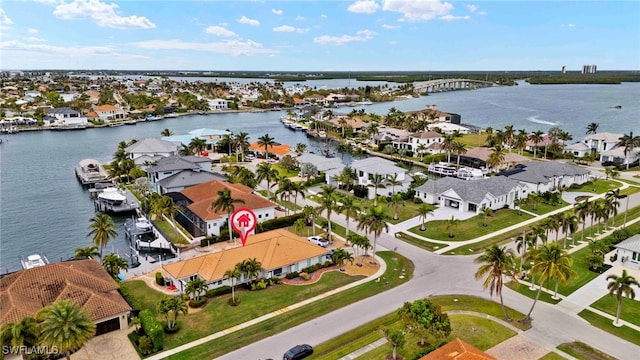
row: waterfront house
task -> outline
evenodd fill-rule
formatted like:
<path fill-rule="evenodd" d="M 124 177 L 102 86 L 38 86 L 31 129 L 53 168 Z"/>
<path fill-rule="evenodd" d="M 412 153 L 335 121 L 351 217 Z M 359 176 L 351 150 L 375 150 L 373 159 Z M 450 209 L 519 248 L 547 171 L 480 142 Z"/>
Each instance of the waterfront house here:
<path fill-rule="evenodd" d="M 369 158 L 353 161 L 350 167 L 356 172 L 357 184 L 369 187 L 368 192 L 368 198 L 373 199 L 376 195 L 389 196 L 407 190 L 411 182 L 411 178 L 407 174 L 407 170 L 403 168 L 396 166 L 395 162 L 378 157 L 369 157 Z M 400 185 L 392 186 L 386 180 L 383 188 L 373 188 L 372 181 L 376 174 L 382 176 L 387 180 L 395 177 L 400 183 Z"/>
<path fill-rule="evenodd" d="M 628 150 L 625 155 L 624 146 L 618 146 L 606 151 L 601 153 L 600 162 L 611 162 L 622 165 L 631 164 L 635 162 L 639 159 L 640 155 L 640 147 L 636 147 Z"/>
<path fill-rule="evenodd" d="M 224 99 L 217 98 L 215 99 L 208 100 L 209 108 L 212 110 L 217 110 L 219 111 L 228 110 L 228 100 Z"/>
<path fill-rule="evenodd" d="M 562 141 L 552 139 L 548 134 L 542 134 L 540 142 L 536 143 L 533 140 L 529 139 L 526 141 L 524 150 L 534 153 L 534 148 L 537 154 L 542 154 L 545 148 L 553 144 L 554 143 L 558 143 L 562 144 Z"/>
<path fill-rule="evenodd" d="M 575 184 L 580 185 L 589 181 L 590 171 L 580 167 L 556 161 L 533 161 L 528 163 L 519 165 L 512 169 L 502 173 L 501 175 L 517 181 L 526 186 L 529 192 L 543 193 L 549 191 L 554 191 L 562 187 L 568 187 Z"/>
<path fill-rule="evenodd" d="M 484 208 L 489 208 L 493 210 L 497 210 L 505 207 L 514 208 L 514 201 L 520 198 L 526 198 L 528 189 L 517 181 L 509 179 L 505 177 L 491 177 L 469 181 L 450 177 L 446 177 L 433 181 L 428 181 L 415 189 L 416 192 L 415 197 L 426 203 L 437 205 L 441 207 L 450 207 L 458 209 L 461 212 L 472 212 L 478 214 Z"/>
<path fill-rule="evenodd" d="M 395 141 L 406 141 L 403 139 L 407 139 L 410 133 L 403 129 L 399 129 L 382 125 L 378 127 L 377 135 L 376 133 L 373 137 L 373 142 L 376 146 L 381 143 L 391 143 Z"/>
<path fill-rule="evenodd" d="M 587 135 L 581 142 L 588 146 L 592 151 L 601 153 L 602 152 L 613 149 L 619 141 L 619 139 L 624 135 L 620 134 L 605 132 L 600 133 Z"/>
<path fill-rule="evenodd" d="M 252 189 L 244 185 L 217 180 L 213 180 L 208 182 L 189 187 L 184 189 L 180 192 L 181 196 L 172 195 L 176 204 L 184 209 L 179 210 L 176 216 L 176 220 L 195 237 L 204 236 L 220 235 L 220 230 L 226 226 L 228 215 L 226 212 L 214 211 L 211 205 L 218 197 L 218 192 L 225 189 L 229 190 L 233 199 L 239 199 L 245 202 L 235 204 L 236 208 L 247 208 L 254 211 L 258 220 L 258 223 L 275 218 L 275 212 L 276 204 L 258 195 L 254 194 Z"/>
<path fill-rule="evenodd" d="M 157 162 L 146 169 L 148 179 L 151 185 L 152 190 L 161 194 L 180 191 L 188 187 L 214 180 L 220 180 L 227 181 L 226 177 L 218 173 L 211 172 L 212 159 L 205 157 L 172 155 L 172 156 L 160 158 Z"/>
<path fill-rule="evenodd" d="M 427 109 L 423 110 L 415 111 L 409 111 L 404 113 L 408 117 L 412 117 L 415 113 L 416 120 L 422 120 L 432 122 L 447 122 L 455 124 L 461 124 L 461 116 L 458 114 L 450 113 L 441 111 L 437 109 L 437 105 L 433 104 L 434 105 L 427 105 Z"/>
<path fill-rule="evenodd" d="M 354 118 L 346 116 L 341 116 L 328 120 L 328 124 L 329 123 L 338 128 L 344 127 L 348 127 L 352 128 L 355 134 L 362 133 L 369 125 L 358 118 Z"/>
<path fill-rule="evenodd" d="M 210 289 L 232 285 L 228 278 L 224 277 L 225 272 L 234 268 L 236 264 L 245 260 L 254 258 L 261 263 L 261 270 L 257 278 L 263 278 L 282 277 L 291 272 L 299 271 L 306 267 L 325 262 L 329 253 L 327 249 L 309 242 L 307 239 L 294 234 L 284 229 L 278 229 L 249 236 L 244 246 L 232 248 L 203 255 L 166 265 L 162 268 L 168 279 L 182 292 L 189 281 L 198 278 L 204 280 Z M 246 274 L 242 274 L 233 285 L 241 284 L 248 281 Z"/>
<path fill-rule="evenodd" d="M 631 237 L 613 246 L 617 249 L 617 257 L 616 261 L 623 265 L 625 267 L 636 270 L 640 270 L 640 234 Z"/>
<path fill-rule="evenodd" d="M 398 149 L 402 149 L 414 152 L 416 155 L 420 152 L 425 153 L 436 154 L 444 152 L 442 149 L 443 135 L 433 131 L 425 131 L 411 134 L 406 138 L 396 140 L 391 143 Z M 421 144 L 424 148 L 424 150 L 419 151 Z"/>
<path fill-rule="evenodd" d="M 118 292 L 119 286 L 97 261 L 89 259 L 85 260 L 75 260 L 49 264 L 4 275 L 0 277 L 0 323 L 4 324 L 20 322 L 26 316 L 33 317 L 39 310 L 57 301 L 64 300 L 69 300 L 81 306 L 89 315 L 92 321 L 96 323 L 96 335 L 104 334 L 111 331 L 128 329 L 128 316 L 131 308 L 124 298 Z"/>
<path fill-rule="evenodd" d="M 457 131 L 461 134 L 469 134 L 470 132 L 469 128 L 454 123 L 444 122 L 436 122 L 427 125 L 427 129 L 430 131 L 436 131 L 445 134 L 452 134 Z"/>
<path fill-rule="evenodd" d="M 49 109 L 46 113 L 44 120 L 51 122 L 51 125 L 56 126 L 83 126 L 87 125 L 87 118 L 83 116 L 77 111 L 67 107 Z"/>
<path fill-rule="evenodd" d="M 582 158 L 586 155 L 591 153 L 592 151 L 590 147 L 586 144 L 583 142 L 579 142 L 565 146 L 564 151 L 566 153 L 571 153 L 576 158 Z"/>
<path fill-rule="evenodd" d="M 304 153 L 295 158 L 298 163 L 300 167 L 305 164 L 311 164 L 315 165 L 319 173 L 325 173 L 326 181 L 329 184 L 334 184 L 333 177 L 339 174 L 345 166 L 341 159 L 335 157 L 329 158 L 320 155 L 309 153 Z"/>
<path fill-rule="evenodd" d="M 156 138 L 146 138 L 135 143 L 124 149 L 129 155 L 130 159 L 134 160 L 136 165 L 145 165 L 145 163 L 152 163 L 156 162 L 161 158 L 176 155 L 178 154 L 181 144 Z"/>
<path fill-rule="evenodd" d="M 459 338 L 456 338 L 448 343 L 420 358 L 419 360 L 497 360 L 496 358 L 469 344 L 463 341 Z"/>
<path fill-rule="evenodd" d="M 291 152 L 291 147 L 286 144 L 276 143 L 267 147 L 268 152 L 270 157 L 275 157 L 280 159 L 286 155 L 290 155 L 295 156 L 296 154 Z M 258 144 L 257 141 L 250 144 L 249 149 L 254 155 L 264 158 L 265 152 L 265 147 Z"/>
<path fill-rule="evenodd" d="M 95 111 L 101 121 L 105 122 L 117 120 L 121 120 L 125 119 L 126 115 L 125 111 L 118 106 L 106 104 L 104 105 L 94 107 L 94 111 Z"/>
<path fill-rule="evenodd" d="M 473 167 L 476 168 L 486 168 L 486 162 L 491 154 L 493 149 L 486 147 L 473 147 L 475 148 L 468 149 L 466 153 L 460 156 L 460 165 Z M 504 154 L 504 160 L 497 170 L 495 171 L 506 168 L 510 168 L 519 164 L 530 162 L 530 158 L 515 153 L 509 152 Z M 457 155 L 453 154 L 451 155 L 452 161 L 457 161 Z"/>

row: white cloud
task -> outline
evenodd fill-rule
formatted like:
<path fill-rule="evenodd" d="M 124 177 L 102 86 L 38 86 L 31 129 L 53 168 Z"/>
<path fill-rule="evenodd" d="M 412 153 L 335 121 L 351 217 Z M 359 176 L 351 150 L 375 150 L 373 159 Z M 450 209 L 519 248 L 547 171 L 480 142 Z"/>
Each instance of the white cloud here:
<path fill-rule="evenodd" d="M 226 54 L 234 56 L 245 55 L 266 54 L 277 53 L 277 51 L 264 48 L 262 44 L 249 40 L 244 41 L 238 40 L 228 40 L 217 42 L 204 43 L 192 42 L 187 42 L 175 39 L 173 40 L 151 40 L 131 43 L 133 46 L 144 49 L 157 50 L 190 50 Z"/>
<path fill-rule="evenodd" d="M 273 14 L 280 15 L 284 14 L 283 13 L 283 10 L 271 9 L 273 10 L 271 10 Z"/>
<path fill-rule="evenodd" d="M 236 33 L 221 26 L 208 26 L 204 31 L 205 33 L 215 35 L 221 37 L 236 37 L 237 35 Z"/>
<path fill-rule="evenodd" d="M 357 32 L 355 36 L 351 35 L 343 35 L 339 37 L 326 35 L 320 36 L 313 39 L 314 43 L 324 44 L 339 45 L 343 45 L 350 42 L 359 42 L 371 40 L 376 33 L 372 31 L 368 30 L 362 30 Z"/>
<path fill-rule="evenodd" d="M 485 11 L 481 11 L 477 12 L 477 15 L 487 15 L 487 12 Z"/>
<path fill-rule="evenodd" d="M 303 16 L 296 16 L 295 20 L 298 21 L 304 21 L 307 19 Z"/>
<path fill-rule="evenodd" d="M 478 6 L 470 4 L 464 6 L 468 9 L 468 11 L 473 13 L 477 11 L 478 10 Z"/>
<path fill-rule="evenodd" d="M 254 26 L 259 26 L 260 24 L 261 23 L 257 20 L 248 18 L 249 17 L 243 16 L 238 20 L 239 23 Z"/>
<path fill-rule="evenodd" d="M 30 34 L 37 34 L 38 32 L 38 30 L 33 28 L 29 28 L 28 30 L 27 28 L 27 33 Z"/>
<path fill-rule="evenodd" d="M 377 2 L 373 0 L 359 0 L 354 3 L 348 6 L 348 11 L 356 13 L 362 13 L 371 14 L 376 12 L 379 7 Z"/>
<path fill-rule="evenodd" d="M 31 0 L 38 3 L 48 4 L 50 5 L 54 5 L 58 4 L 63 3 L 63 0 Z"/>
<path fill-rule="evenodd" d="M 223 23 L 219 23 L 218 25 L 224 27 L 228 27 L 229 25 L 229 23 L 227 22 L 221 22 Z"/>
<path fill-rule="evenodd" d="M 397 44 L 397 41 L 392 41 L 394 40 L 390 41 L 389 42 L 390 45 L 394 45 Z"/>
<path fill-rule="evenodd" d="M 8 25 L 13 25 L 13 21 L 7 16 L 4 10 L 0 8 L 0 26 L 2 26 L 4 28 L 10 26 Z"/>
<path fill-rule="evenodd" d="M 381 26 L 385 29 L 390 30 L 394 29 L 398 29 L 401 27 L 398 25 L 392 25 L 384 24 Z"/>
<path fill-rule="evenodd" d="M 466 15 L 467 16 L 455 16 L 450 14 L 439 17 L 442 20 L 449 21 L 462 20 L 466 20 L 470 19 L 470 16 Z"/>
<path fill-rule="evenodd" d="M 0 49 L 9 52 L 16 52 L 16 51 L 34 54 L 53 55 L 60 55 L 65 57 L 98 56 L 103 56 L 127 58 L 138 59 L 148 59 L 148 57 L 140 55 L 127 53 L 120 53 L 116 51 L 116 49 L 110 46 L 75 46 L 71 47 L 67 46 L 59 46 L 40 44 L 28 44 L 15 41 L 6 41 L 1 43 L 0 44 Z"/>
<path fill-rule="evenodd" d="M 327 17 L 327 15 L 323 14 L 321 14 L 320 17 L 324 19 L 328 18 Z"/>
<path fill-rule="evenodd" d="M 33 36 L 27 38 L 27 41 L 34 42 L 45 42 L 46 40 L 46 39 Z"/>
<path fill-rule="evenodd" d="M 66 20 L 84 18 L 91 18 L 98 26 L 119 29 L 147 29 L 156 28 L 155 24 L 145 17 L 133 15 L 126 17 L 118 15 L 115 10 L 120 6 L 114 3 L 109 4 L 101 2 L 98 0 L 75 0 L 70 3 L 63 3 L 56 6 L 53 13 L 57 18 Z"/>
<path fill-rule="evenodd" d="M 382 8 L 385 11 L 399 12 L 404 16 L 398 20 L 403 21 L 414 22 L 432 20 L 436 18 L 446 16 L 453 8 L 452 4 L 438 0 L 384 0 Z"/>
<path fill-rule="evenodd" d="M 305 33 L 309 31 L 309 29 L 307 28 L 298 28 L 291 26 L 287 25 L 283 25 L 278 27 L 273 28 L 274 33 L 275 32 L 288 32 Z"/>
<path fill-rule="evenodd" d="M 567 24 L 566 26 L 570 28 L 574 28 L 575 26 L 575 24 L 571 23 Z"/>

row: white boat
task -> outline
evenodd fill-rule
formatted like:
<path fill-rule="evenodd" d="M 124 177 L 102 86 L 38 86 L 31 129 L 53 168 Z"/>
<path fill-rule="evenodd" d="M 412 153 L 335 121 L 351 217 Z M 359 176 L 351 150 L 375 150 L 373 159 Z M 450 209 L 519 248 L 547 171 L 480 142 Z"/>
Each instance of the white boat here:
<path fill-rule="evenodd" d="M 456 168 L 446 163 L 442 163 L 435 164 L 431 164 L 427 167 L 429 172 L 447 176 L 455 176 L 456 174 Z"/>
<path fill-rule="evenodd" d="M 322 130 L 318 132 L 318 136 L 321 138 L 326 138 L 327 136 L 326 132 L 323 130 Z"/>
<path fill-rule="evenodd" d="M 127 200 L 126 196 L 122 195 L 118 189 L 114 187 L 104 189 L 98 196 L 98 199 L 112 205 L 120 205 Z"/>
<path fill-rule="evenodd" d="M 136 229 L 140 230 L 141 231 L 148 231 L 152 229 L 152 225 L 150 221 L 147 218 L 141 217 L 137 219 L 136 218 L 135 225 Z"/>
<path fill-rule="evenodd" d="M 466 180 L 471 180 L 484 178 L 484 174 L 483 174 L 482 170 L 478 169 L 468 168 L 462 168 L 457 171 L 456 177 Z"/>
<path fill-rule="evenodd" d="M 34 255 L 29 255 L 26 260 L 21 260 L 21 264 L 24 270 L 33 268 L 47 265 L 49 263 L 47 258 L 38 254 L 32 254 Z"/>

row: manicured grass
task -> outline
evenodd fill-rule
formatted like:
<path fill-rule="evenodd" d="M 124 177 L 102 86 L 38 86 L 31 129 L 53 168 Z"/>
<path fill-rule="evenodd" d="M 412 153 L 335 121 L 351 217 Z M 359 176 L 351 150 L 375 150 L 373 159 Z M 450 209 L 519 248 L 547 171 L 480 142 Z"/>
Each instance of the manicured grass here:
<path fill-rule="evenodd" d="M 134 280 L 132 281 L 125 281 L 120 284 L 121 292 L 134 309 L 150 309 L 154 314 L 156 311 L 156 305 L 164 296 L 164 294 L 151 288 L 142 280 Z"/>
<path fill-rule="evenodd" d="M 620 195 L 630 195 L 635 193 L 640 192 L 640 187 L 636 186 L 631 186 L 624 189 L 620 190 Z M 624 201 L 626 201 L 625 199 Z"/>
<path fill-rule="evenodd" d="M 387 269 L 380 282 L 371 281 L 302 307 L 251 326 L 169 357 L 169 359 L 208 359 L 217 357 L 234 350 L 265 338 L 343 307 L 392 288 L 407 282 L 413 275 L 414 267 L 410 260 L 398 254 L 387 251 L 377 253 L 387 264 Z M 232 326 L 225 317 L 224 328 Z M 242 308 L 246 302 L 241 293 L 242 304 L 237 308 Z M 405 275 L 401 279 L 400 275 Z"/>
<path fill-rule="evenodd" d="M 505 285 L 511 289 L 534 300 L 538 290 L 536 285 L 535 290 L 531 290 L 530 287 L 525 284 L 520 284 L 512 280 Z M 552 304 L 556 304 L 561 300 L 554 300 L 551 294 L 546 293 L 544 290 L 540 293 L 539 300 L 545 302 Z M 555 282 L 552 281 L 550 287 L 552 291 L 555 286 Z"/>
<path fill-rule="evenodd" d="M 398 219 L 394 221 L 395 209 L 393 204 L 378 199 L 377 205 L 382 207 L 384 213 L 388 215 L 389 219 L 388 222 L 392 224 L 396 224 L 418 216 L 417 213 L 417 209 L 423 205 L 421 204 L 416 204 L 411 200 L 404 200 L 403 203 L 398 205 Z M 339 192 L 338 198 L 349 196 L 353 197 L 354 201 L 361 210 L 374 205 L 374 201 L 372 200 L 358 198 L 354 196 L 343 192 Z M 426 204 L 431 207 L 431 210 L 436 209 L 436 206 Z M 318 200 L 312 197 L 313 202 Z"/>
<path fill-rule="evenodd" d="M 153 220 L 154 225 L 161 230 L 163 234 L 167 237 L 168 240 L 175 244 L 189 244 L 189 242 L 181 235 L 177 232 L 169 222 L 162 220 Z"/>
<path fill-rule="evenodd" d="M 395 237 L 405 242 L 423 249 L 432 252 L 446 246 L 447 245 L 435 243 L 423 240 L 409 235 L 403 232 L 399 232 L 395 234 Z"/>
<path fill-rule="evenodd" d="M 297 170 L 287 170 L 282 167 L 278 164 L 272 164 L 272 168 L 276 169 L 278 172 L 279 177 L 283 177 L 284 176 L 289 177 L 293 177 L 298 176 L 299 171 Z"/>
<path fill-rule="evenodd" d="M 600 351 L 593 348 L 586 344 L 581 342 L 576 341 L 571 343 L 564 343 L 556 347 L 560 350 L 574 357 L 579 360 L 616 360 L 615 358 Z"/>
<path fill-rule="evenodd" d="M 487 137 L 486 133 L 479 134 L 476 133 L 472 134 L 466 134 L 456 140 L 458 141 L 464 144 L 465 144 L 466 148 L 471 148 L 485 145 Z"/>
<path fill-rule="evenodd" d="M 455 314 L 449 316 L 451 322 L 452 332 L 447 338 L 442 341 L 446 342 L 450 341 L 458 337 L 481 350 L 486 350 L 502 342 L 515 335 L 515 332 L 489 319 L 484 318 L 471 315 L 463 315 Z M 420 339 L 410 334 L 405 334 L 406 341 L 405 346 L 401 349 L 397 350 L 397 354 L 407 359 L 415 358 L 421 349 L 417 344 Z M 387 343 L 357 358 L 362 360 L 377 359 L 383 359 L 388 355 L 392 355 L 392 349 L 391 344 Z M 391 326 L 393 328 L 402 329 L 401 322 L 398 322 Z M 324 359 L 336 359 L 335 355 L 334 356 L 318 357 Z M 440 341 L 435 339 L 426 341 L 435 343 Z"/>
<path fill-rule="evenodd" d="M 586 320 L 592 325 L 623 339 L 640 346 L 640 337 L 637 330 L 631 328 L 626 326 L 619 327 L 613 326 L 613 320 L 602 316 L 585 309 L 577 314 L 581 317 Z"/>
<path fill-rule="evenodd" d="M 409 229 L 409 231 L 427 238 L 438 240 L 451 241 L 461 241 L 473 239 L 500 230 L 504 228 L 532 218 L 531 215 L 523 213 L 520 216 L 516 210 L 506 209 L 499 209 L 486 219 L 487 226 L 483 226 L 484 220 L 482 215 L 477 215 L 471 218 L 464 220 L 460 220 L 458 224 L 453 230 L 454 237 L 450 239 L 447 227 L 448 220 L 437 220 L 426 222 L 426 231 L 421 231 L 419 225 Z"/>
<path fill-rule="evenodd" d="M 588 182 L 578 187 L 572 187 L 566 190 L 568 192 L 589 192 L 594 193 L 601 194 L 613 189 L 620 187 L 620 184 L 617 182 L 612 180 L 596 179 L 598 180 Z"/>
<path fill-rule="evenodd" d="M 473 311 L 488 314 L 504 320 L 504 316 L 501 305 L 497 302 L 478 297 L 461 295 L 446 295 L 444 296 L 438 296 L 429 298 L 430 301 L 441 306 L 443 311 L 462 310 Z M 504 304 L 511 319 L 516 320 L 523 319 L 525 315 L 508 307 L 508 304 Z M 516 321 L 512 321 L 510 324 L 522 330 L 526 330 L 530 328 L 530 324 L 527 324 Z"/>
<path fill-rule="evenodd" d="M 540 215 L 559 209 L 568 205 L 563 199 L 559 204 L 555 205 L 548 204 L 538 200 L 534 210 L 533 204 L 524 204 L 520 207 L 524 210 Z"/>
<path fill-rule="evenodd" d="M 565 360 L 565 358 L 558 354 L 554 352 L 549 352 L 539 359 L 540 360 Z"/>
<path fill-rule="evenodd" d="M 623 296 L 620 318 L 637 326 L 640 326 L 640 302 L 636 299 L 631 299 Z M 617 309 L 617 300 L 615 295 L 605 295 L 590 306 L 609 314 L 615 317 Z"/>
<path fill-rule="evenodd" d="M 564 284 L 560 284 L 558 292 L 563 295 L 567 296 L 586 284 L 600 275 L 601 274 L 589 270 L 589 266 L 587 260 L 587 258 L 591 250 L 587 247 L 585 247 L 571 254 L 573 261 L 572 269 L 575 273 Z"/>

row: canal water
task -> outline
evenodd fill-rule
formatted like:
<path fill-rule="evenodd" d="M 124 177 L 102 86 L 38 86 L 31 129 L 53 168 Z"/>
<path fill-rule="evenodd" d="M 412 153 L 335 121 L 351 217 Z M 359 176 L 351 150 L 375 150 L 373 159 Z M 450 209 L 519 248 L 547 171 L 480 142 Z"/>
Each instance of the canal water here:
<path fill-rule="evenodd" d="M 309 149 L 318 153 L 323 149 L 324 143 L 309 139 L 302 133 L 288 130 L 278 121 L 283 112 L 262 112 L 198 115 L 141 123 L 136 125 L 66 132 L 43 131 L 22 133 L 4 136 L 0 149 L 0 272 L 16 270 L 20 265 L 19 258 L 36 253 L 46 255 L 51 262 L 72 257 L 74 249 L 91 245 L 91 240 L 87 237 L 89 221 L 94 215 L 93 205 L 88 192 L 75 180 L 74 169 L 78 162 L 85 158 L 94 158 L 102 162 L 109 162 L 119 142 L 159 136 L 165 127 L 179 135 L 197 128 L 229 129 L 235 133 L 243 131 L 249 133 L 252 141 L 267 133 L 278 141 L 294 146 L 298 142 L 309 144 Z M 422 109 L 428 104 L 436 104 L 440 110 L 461 114 L 463 122 L 478 126 L 499 128 L 509 124 L 531 131 L 540 129 L 544 131 L 555 124 L 572 133 L 575 140 L 583 137 L 586 123 L 600 122 L 600 131 L 627 133 L 631 131 L 640 132 L 640 83 L 626 83 L 621 85 L 558 85 L 534 86 L 523 84 L 516 87 L 492 88 L 434 94 L 430 96 L 390 103 L 373 104 L 361 108 L 384 115 L 392 107 L 405 111 Z M 105 249 L 123 254 L 129 252 L 122 225 L 124 218 L 116 218 L 120 236 Z M 333 110 L 348 112 L 352 109 L 347 107 Z M 611 109 L 616 105 L 621 105 L 622 109 Z"/>

